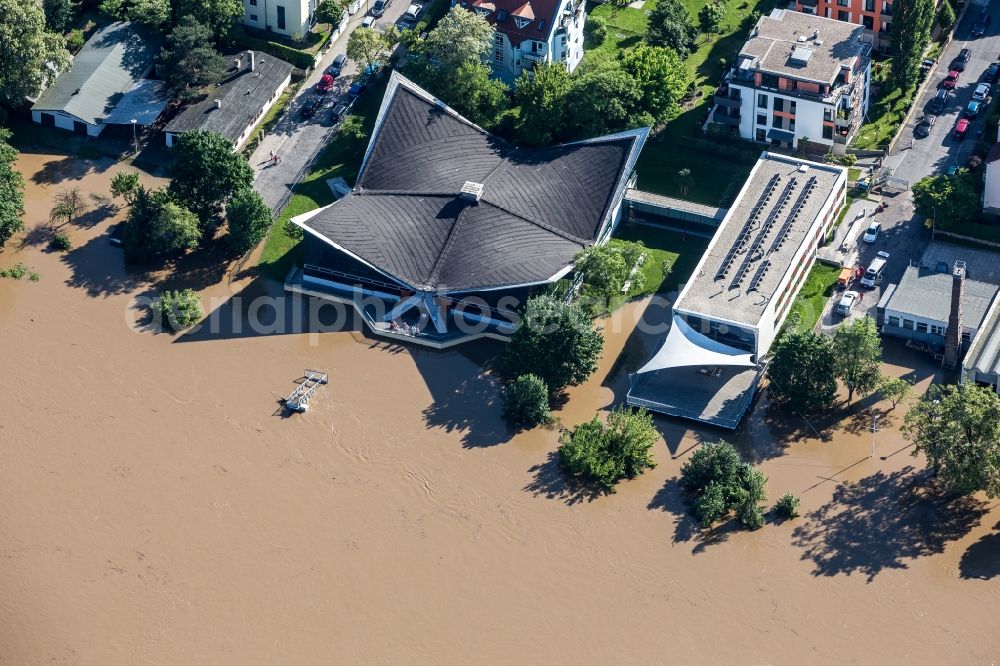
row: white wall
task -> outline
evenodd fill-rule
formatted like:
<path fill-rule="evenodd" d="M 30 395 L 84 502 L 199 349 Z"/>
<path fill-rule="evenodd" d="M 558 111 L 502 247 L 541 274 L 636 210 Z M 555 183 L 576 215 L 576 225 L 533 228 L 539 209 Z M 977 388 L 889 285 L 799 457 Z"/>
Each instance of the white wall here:
<path fill-rule="evenodd" d="M 996 214 L 1000 214 L 1000 162 L 987 163 L 985 171 L 985 184 L 983 208 L 984 212 Z"/>
<path fill-rule="evenodd" d="M 239 150 L 252 133 L 253 131 L 266 114 L 274 105 L 283 92 L 290 83 L 291 78 L 290 74 L 281 84 L 273 95 L 264 105 L 261 110 L 256 113 L 252 122 L 241 134 L 238 138 L 235 144 L 235 148 Z"/>
<path fill-rule="evenodd" d="M 288 37 L 304 37 L 310 29 L 310 19 L 316 4 L 316 0 L 243 0 L 245 10 L 243 24 L 265 31 L 269 27 L 271 31 Z M 285 8 L 285 29 L 278 29 L 278 6 Z M 252 20 L 251 16 L 256 16 L 257 20 Z"/>
<path fill-rule="evenodd" d="M 84 122 L 72 115 L 59 111 L 38 111 L 32 110 L 32 121 L 38 124 L 42 124 L 42 117 L 43 113 L 50 115 L 54 117 L 56 127 L 73 132 L 75 131 L 75 122 Z M 96 124 L 85 123 L 87 131 L 87 135 L 91 137 L 96 137 L 100 135 L 104 128 L 103 124 Z"/>
<path fill-rule="evenodd" d="M 772 128 L 774 97 L 784 100 L 783 109 L 789 109 L 790 102 L 796 102 L 795 121 L 795 131 L 796 143 L 803 137 L 808 138 L 810 143 L 833 144 L 833 139 L 823 139 L 823 125 L 824 109 L 834 109 L 834 105 L 798 97 L 746 87 L 738 83 L 730 82 L 730 87 L 740 89 L 743 101 L 741 106 L 740 137 L 756 141 L 756 129 L 761 127 L 768 131 Z M 764 94 L 767 98 L 767 108 L 758 108 L 757 97 Z M 767 117 L 767 125 L 758 125 L 756 121 L 759 112 Z M 782 127 L 786 132 L 788 127 Z M 787 125 L 787 119 L 783 122 Z"/>

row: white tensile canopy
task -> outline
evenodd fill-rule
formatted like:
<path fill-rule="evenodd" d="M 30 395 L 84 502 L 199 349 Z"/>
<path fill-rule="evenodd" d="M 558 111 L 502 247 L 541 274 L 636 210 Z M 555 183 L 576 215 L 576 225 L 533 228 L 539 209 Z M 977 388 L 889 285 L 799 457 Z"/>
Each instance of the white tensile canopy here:
<path fill-rule="evenodd" d="M 675 367 L 694 366 L 737 366 L 752 367 L 756 365 L 751 359 L 751 354 L 716 341 L 692 329 L 685 321 L 675 314 L 671 328 L 664 343 L 651 360 L 638 370 L 638 374 Z"/>

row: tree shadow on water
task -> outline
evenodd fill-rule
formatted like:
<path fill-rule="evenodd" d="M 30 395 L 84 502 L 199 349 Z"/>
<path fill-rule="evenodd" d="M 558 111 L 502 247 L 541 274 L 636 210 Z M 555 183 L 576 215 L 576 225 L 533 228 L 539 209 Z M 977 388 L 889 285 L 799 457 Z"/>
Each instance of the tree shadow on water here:
<path fill-rule="evenodd" d="M 959 567 L 962 578 L 987 580 L 1000 576 L 1000 522 L 994 528 L 995 532 L 986 535 L 970 546 L 961 558 Z"/>
<path fill-rule="evenodd" d="M 813 574 L 819 576 L 860 573 L 870 580 L 885 569 L 907 569 L 910 560 L 943 552 L 948 543 L 961 538 L 977 525 L 987 510 L 985 503 L 969 497 L 943 496 L 933 484 L 928 472 L 908 466 L 892 473 L 879 472 L 855 483 L 839 485 L 830 502 L 805 516 L 806 523 L 793 531 L 794 544 L 804 550 L 802 558 L 814 562 Z"/>
<path fill-rule="evenodd" d="M 739 529 L 738 523 L 734 518 L 704 530 L 690 512 L 677 478 L 672 478 L 667 481 L 653 497 L 646 507 L 651 510 L 658 510 L 675 515 L 675 522 L 672 544 L 693 543 L 692 554 L 699 554 L 704 552 L 711 546 L 725 543 L 733 533 Z"/>
<path fill-rule="evenodd" d="M 528 470 L 533 476 L 532 481 L 523 488 L 529 493 L 549 499 L 558 499 L 570 506 L 586 501 L 590 502 L 606 494 L 600 487 L 569 476 L 565 473 L 560 464 L 558 451 L 550 451 L 545 462 L 533 466 Z"/>

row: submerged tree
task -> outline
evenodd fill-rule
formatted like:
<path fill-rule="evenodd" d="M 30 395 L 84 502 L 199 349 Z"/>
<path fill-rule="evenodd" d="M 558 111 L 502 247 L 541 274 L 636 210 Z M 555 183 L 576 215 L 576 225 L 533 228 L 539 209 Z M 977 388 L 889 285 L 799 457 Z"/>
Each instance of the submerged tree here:
<path fill-rule="evenodd" d="M 589 422 L 580 424 L 571 432 L 563 432 L 559 449 L 559 458 L 562 465 L 571 475 L 583 477 L 598 484 L 607 491 L 611 491 L 617 482 L 624 478 L 632 478 L 656 466 L 652 453 L 652 447 L 659 438 L 650 414 L 644 408 L 634 412 L 629 408 L 615 407 L 608 415 L 606 424 L 602 424 L 598 416 Z"/>
<path fill-rule="evenodd" d="M 797 325 L 789 324 L 772 347 L 772 358 L 767 368 L 767 375 L 777 392 L 794 407 L 801 410 L 808 410 L 830 404 L 836 395 L 835 361 L 830 339 L 814 332 L 800 330 Z"/>
<path fill-rule="evenodd" d="M 750 529 L 757 529 L 762 526 L 764 521 L 762 505 L 766 498 L 766 478 L 761 472 L 742 460 L 736 449 L 729 442 L 721 441 L 703 444 L 681 468 L 680 485 L 689 506 L 702 527 L 706 528 L 734 512 L 742 524 Z"/>
<path fill-rule="evenodd" d="M 24 198 L 24 190 L 25 184 L 22 174 L 13 167 L 18 155 L 18 151 L 8 144 L 12 134 L 10 130 L 0 127 L 0 249 L 14 234 L 23 230 Z"/>
<path fill-rule="evenodd" d="M 88 205 L 78 186 L 73 188 L 60 190 L 55 196 L 54 200 L 54 204 L 50 212 L 50 222 L 62 220 L 71 225 L 75 218 L 83 214 L 87 210 Z"/>
<path fill-rule="evenodd" d="M 873 318 L 861 317 L 838 326 L 834 334 L 832 346 L 835 363 L 835 375 L 844 382 L 848 389 L 848 403 L 852 401 L 855 391 L 864 397 L 877 389 L 881 378 L 880 372 L 882 356 L 881 340 Z"/>

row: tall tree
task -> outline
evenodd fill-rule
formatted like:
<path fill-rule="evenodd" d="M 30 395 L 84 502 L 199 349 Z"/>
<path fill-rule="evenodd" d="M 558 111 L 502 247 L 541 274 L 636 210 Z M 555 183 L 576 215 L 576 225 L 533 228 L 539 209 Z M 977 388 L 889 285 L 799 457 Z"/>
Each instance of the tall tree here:
<path fill-rule="evenodd" d="M 360 71 L 365 72 L 371 64 L 379 60 L 385 50 L 389 48 L 389 42 L 383 34 L 371 28 L 361 26 L 353 30 L 348 39 L 346 54 L 350 59 L 358 63 Z"/>
<path fill-rule="evenodd" d="M 674 50 L 656 46 L 640 45 L 620 52 L 620 60 L 623 70 L 634 79 L 639 88 L 641 95 L 638 105 L 639 112 L 633 114 L 636 124 L 653 124 L 665 122 L 676 115 L 680 109 L 679 103 L 684 93 L 687 82 L 687 71 L 684 63 Z"/>
<path fill-rule="evenodd" d="M 835 363 L 835 375 L 844 382 L 848 389 L 848 403 L 852 401 L 855 391 L 864 397 L 877 389 L 881 378 L 880 370 L 882 357 L 881 340 L 873 318 L 869 317 L 859 317 L 848 323 L 842 323 L 835 331 L 832 344 Z"/>
<path fill-rule="evenodd" d="M 192 16 L 184 16 L 168 37 L 167 43 L 162 49 L 157 59 L 160 76 L 165 80 L 167 87 L 173 95 L 182 99 L 188 99 L 198 94 L 201 89 L 217 82 L 222 78 L 226 68 L 225 59 L 212 47 L 212 31 Z"/>
<path fill-rule="evenodd" d="M 636 265 L 644 250 L 644 244 L 618 240 L 597 246 L 589 246 L 574 257 L 575 268 L 584 274 L 584 295 L 588 297 L 599 297 L 605 306 L 609 304 L 612 297 L 621 294 L 630 272 Z M 642 272 L 636 272 L 632 283 L 635 288 L 641 288 Z"/>
<path fill-rule="evenodd" d="M 46 24 L 51 31 L 62 34 L 68 31 L 72 26 L 76 12 L 76 4 L 71 0 L 43 0 L 43 8 Z"/>
<path fill-rule="evenodd" d="M 219 212 L 237 192 L 251 187 L 254 175 L 253 170 L 242 155 L 234 151 L 231 142 L 223 136 L 210 131 L 199 130 L 183 133 L 173 146 L 174 161 L 171 166 L 172 180 L 168 189 L 179 202 L 197 215 L 203 227 L 208 226 Z"/>
<path fill-rule="evenodd" d="M 717 33 L 725 16 L 725 5 L 720 2 L 710 2 L 702 7 L 698 13 L 699 25 L 703 33 L 710 34 Z"/>
<path fill-rule="evenodd" d="M 912 455 L 924 454 L 946 489 L 963 495 L 984 490 L 990 498 L 1000 497 L 1000 398 L 994 390 L 967 383 L 959 385 L 932 385 L 923 400 L 916 403 L 906 415 L 902 429 L 904 436 L 916 445 Z"/>
<path fill-rule="evenodd" d="M 245 11 L 243 0 L 175 0 L 175 15 L 179 24 L 183 17 L 192 17 L 210 29 L 216 40 L 220 40 L 228 36 L 233 27 L 242 19 Z"/>
<path fill-rule="evenodd" d="M 343 8 L 339 0 L 322 0 L 316 7 L 315 15 L 317 20 L 322 23 L 327 23 L 335 26 L 340 24 L 343 17 Z"/>
<path fill-rule="evenodd" d="M 624 478 L 633 478 L 656 465 L 651 449 L 659 437 L 650 414 L 644 408 L 634 412 L 629 408 L 618 406 L 609 413 L 606 424 L 602 424 L 597 415 L 589 422 L 581 423 L 571 432 L 564 432 L 560 439 L 559 456 L 562 465 L 570 475 L 579 475 L 597 483 L 606 491 L 612 491 L 616 483 Z"/>
<path fill-rule="evenodd" d="M 950 29 L 954 24 L 956 20 L 956 14 L 949 0 L 942 0 L 940 6 L 937 17 L 938 25 L 944 30 Z"/>
<path fill-rule="evenodd" d="M 45 16 L 41 6 L 38 2 L 19 0 L 0 0 L 0 74 L 0 102 L 5 102 L 12 106 L 20 106 L 27 97 L 33 97 L 39 93 L 50 78 L 54 78 L 53 72 L 63 69 L 69 62 L 69 55 L 65 47 L 65 39 L 60 35 L 45 30 Z"/>
<path fill-rule="evenodd" d="M 425 41 L 426 54 L 436 63 L 445 70 L 454 70 L 464 63 L 484 63 L 491 51 L 495 32 L 492 26 L 481 16 L 477 13 L 466 10 L 459 6 L 454 6 L 439 22 L 437 26 L 429 33 Z"/>
<path fill-rule="evenodd" d="M 25 183 L 22 174 L 13 167 L 19 153 L 8 143 L 13 133 L 9 130 L 0 126 L 0 249 L 14 234 L 23 230 L 24 198 Z"/>
<path fill-rule="evenodd" d="M 517 131 L 520 143 L 534 147 L 543 147 L 563 141 L 569 134 L 568 127 L 568 103 L 571 87 L 571 78 L 564 64 L 559 62 L 541 65 L 534 70 L 534 75 L 522 74 L 515 83 L 515 99 L 521 109 Z"/>
<path fill-rule="evenodd" d="M 528 299 L 524 315 L 500 359 L 500 366 L 509 377 L 532 373 L 540 377 L 554 396 L 568 386 L 582 383 L 595 371 L 603 348 L 603 338 L 600 332 L 595 330 L 586 314 L 577 305 L 567 304 L 546 294 Z"/>
<path fill-rule="evenodd" d="M 647 38 L 648 44 L 672 48 L 680 57 L 685 58 L 693 46 L 698 33 L 697 27 L 693 23 L 682 0 L 658 0 L 649 16 Z"/>
<path fill-rule="evenodd" d="M 173 11 L 169 0 L 103 0 L 100 6 L 103 12 L 119 20 L 132 21 L 156 28 L 161 28 L 170 24 Z"/>
<path fill-rule="evenodd" d="M 134 171 L 121 171 L 112 178 L 110 189 L 113 197 L 122 197 L 127 205 L 133 198 L 140 185 L 140 180 L 139 173 Z"/>
<path fill-rule="evenodd" d="M 50 221 L 65 220 L 65 223 L 72 224 L 75 218 L 83 214 L 87 210 L 88 205 L 79 187 L 75 187 L 67 189 L 62 189 L 54 196 L 54 204 L 50 212 Z"/>
<path fill-rule="evenodd" d="M 794 323 L 788 325 L 772 348 L 772 358 L 767 368 L 767 375 L 777 392 L 797 409 L 808 410 L 827 405 L 834 399 L 837 389 L 834 368 L 834 358 L 830 339 L 812 331 L 802 331 Z"/>
<path fill-rule="evenodd" d="M 570 124 L 579 138 L 588 138 L 626 129 L 642 123 L 645 117 L 637 115 L 642 92 L 636 80 L 624 70 L 618 61 L 608 58 L 592 60 L 571 77 L 571 90 L 568 101 L 569 105 Z"/>
<path fill-rule="evenodd" d="M 228 243 L 236 252 L 241 253 L 245 252 L 256 246 L 265 236 L 272 221 L 271 212 L 260 195 L 254 190 L 247 188 L 237 193 L 232 199 L 226 209 L 226 214 L 228 221 Z"/>
<path fill-rule="evenodd" d="M 196 246 L 201 236 L 197 216 L 172 200 L 168 192 L 164 190 L 148 190 L 140 185 L 129 205 L 129 211 L 123 227 L 123 246 L 126 262 L 144 262 L 154 258 Z"/>
<path fill-rule="evenodd" d="M 974 220 L 981 210 L 980 188 L 982 179 L 963 171 L 953 176 L 942 174 L 924 177 L 912 186 L 913 201 L 916 211 L 926 218 L 934 220 L 937 227 L 943 229 Z"/>
<path fill-rule="evenodd" d="M 467 118 L 488 129 L 495 127 L 507 105 L 508 88 L 499 80 L 492 77 L 491 68 L 479 62 L 466 62 L 460 65 L 454 70 L 446 70 L 427 60 L 419 59 L 406 65 L 405 73 L 409 78 Z"/>
<path fill-rule="evenodd" d="M 908 89 L 917 83 L 924 50 L 929 42 L 934 18 L 934 0 L 896 0 L 893 4 L 893 18 L 891 26 L 891 75 L 895 85 L 903 89 Z"/>

